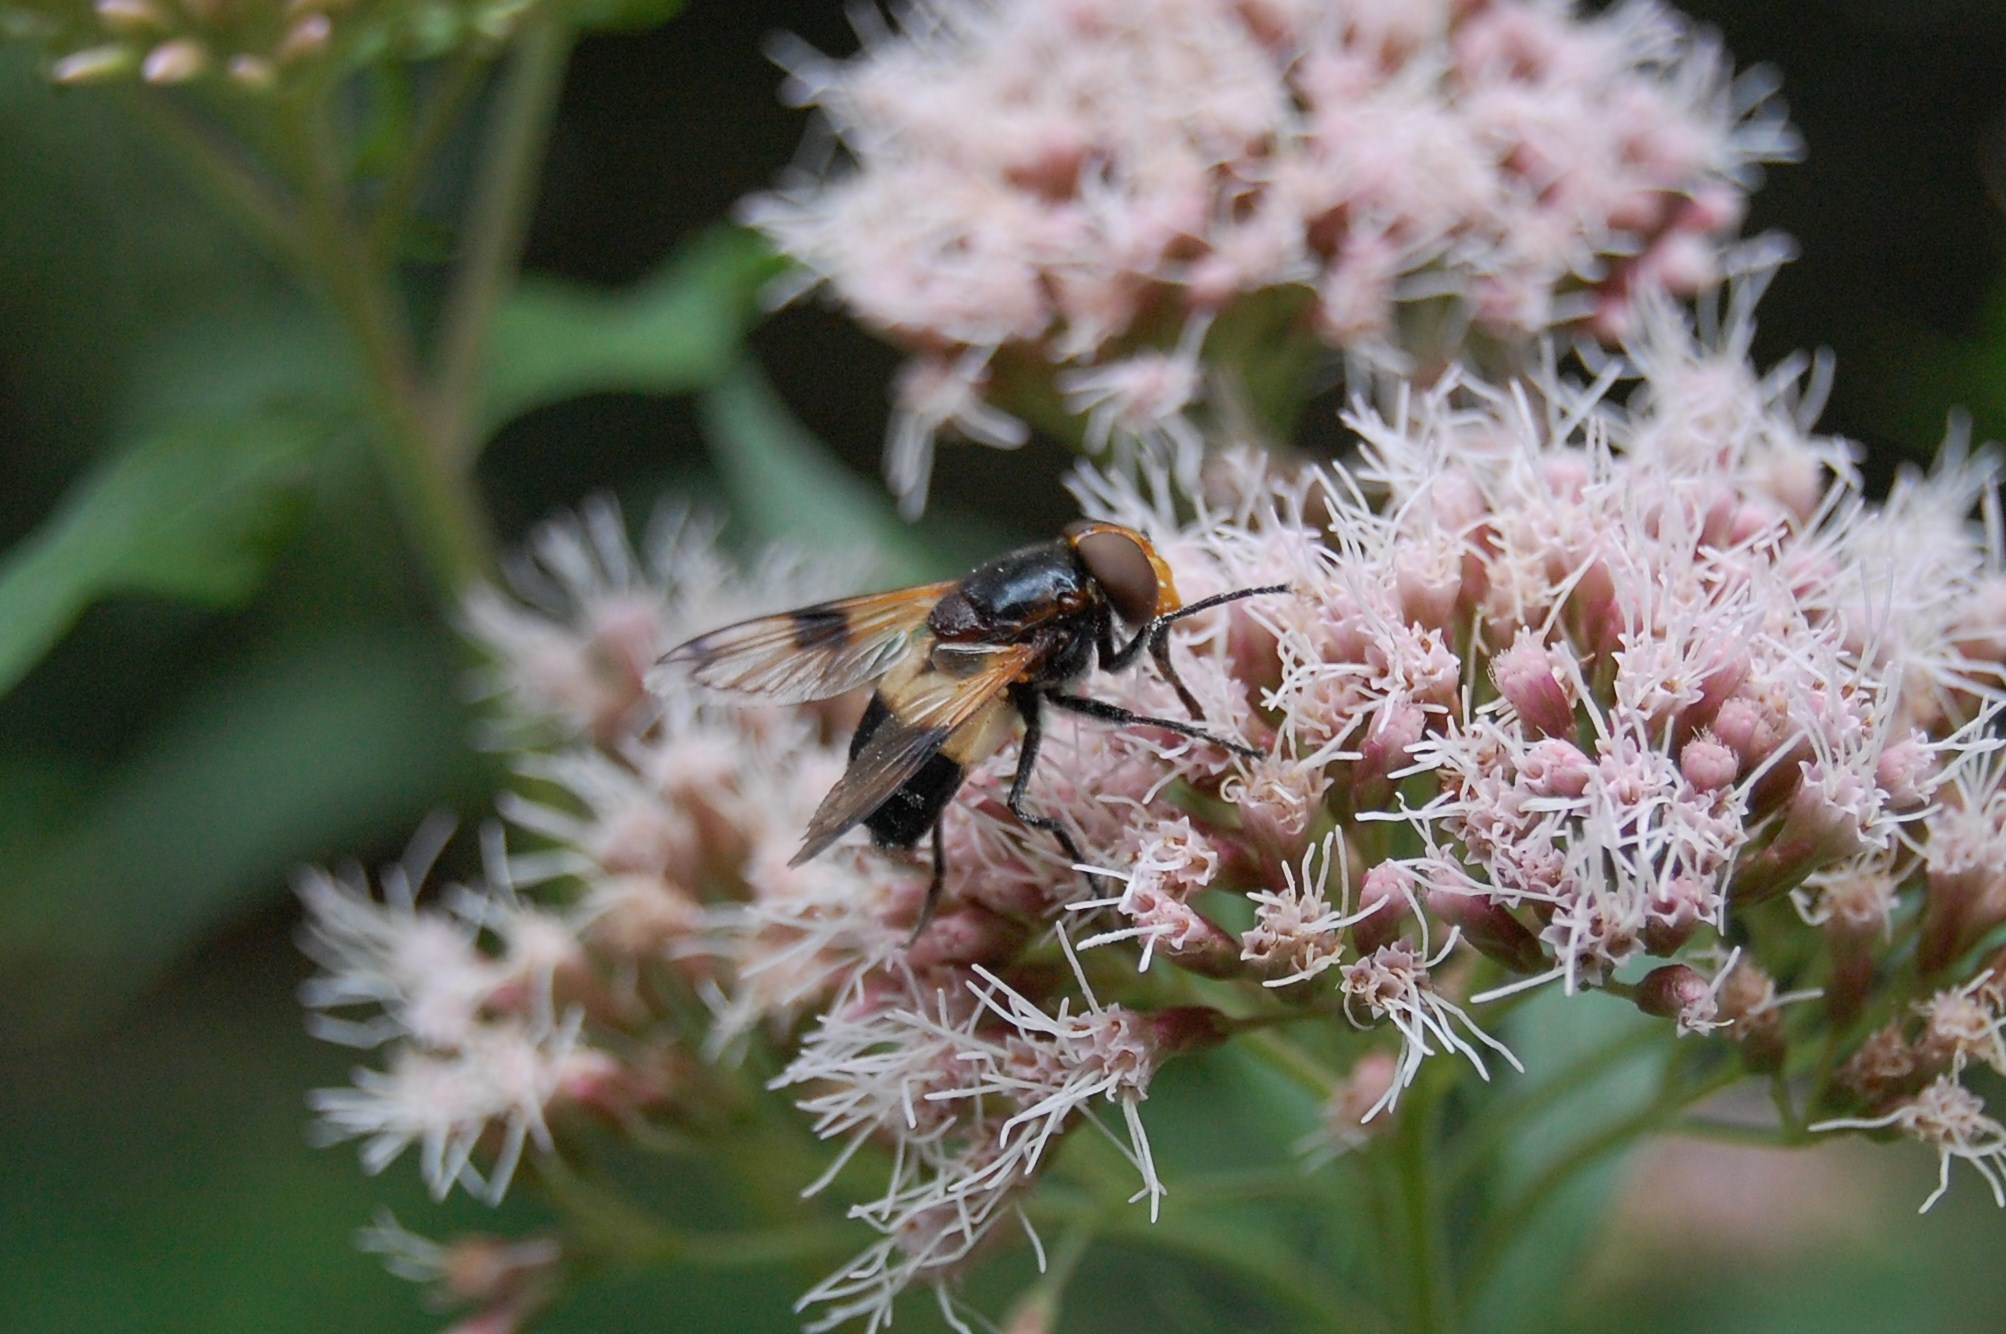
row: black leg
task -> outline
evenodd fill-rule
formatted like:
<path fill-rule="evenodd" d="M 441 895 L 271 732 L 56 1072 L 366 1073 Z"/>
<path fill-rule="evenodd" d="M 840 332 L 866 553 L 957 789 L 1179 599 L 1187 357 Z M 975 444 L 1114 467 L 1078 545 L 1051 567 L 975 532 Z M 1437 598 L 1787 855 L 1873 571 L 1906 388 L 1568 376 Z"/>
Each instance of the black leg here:
<path fill-rule="evenodd" d="M 1204 714 L 1196 698 L 1181 680 L 1171 660 L 1166 626 L 1159 629 L 1149 642 L 1150 655 L 1160 674 L 1172 687 L 1194 721 L 1204 721 Z"/>
<path fill-rule="evenodd" d="M 1226 603 L 1252 596 L 1287 592 L 1291 586 L 1284 584 L 1234 590 L 1207 597 L 1152 620 L 1142 627 L 1131 642 L 1117 651 L 1111 660 L 1104 655 L 1101 666 L 1105 670 L 1117 670 L 1125 666 L 1156 639 L 1163 635 L 1168 626 L 1176 621 Z"/>
<path fill-rule="evenodd" d="M 1039 693 L 1022 687 L 1012 689 L 1012 699 L 1019 712 L 1025 727 L 1016 769 L 1007 802 L 1008 808 L 1022 824 L 1051 834 L 1060 845 L 1071 863 L 1077 865 L 1084 859 L 1073 838 L 1057 819 L 1032 813 L 1025 808 L 1024 801 L 1042 739 L 1042 725 Z M 1089 876 L 1090 886 L 1095 879 Z"/>
<path fill-rule="evenodd" d="M 1218 736 L 1185 722 L 1142 715 L 1120 706 L 1105 701 L 1069 695 L 1051 689 L 1041 696 L 1056 707 L 1114 725 L 1136 725 L 1160 727 L 1191 738 L 1208 742 L 1248 758 L 1259 758 L 1263 752 L 1255 748 Z"/>
<path fill-rule="evenodd" d="M 936 910 L 944 884 L 945 867 L 943 833 L 940 820 L 936 819 L 931 830 L 932 876 L 927 889 L 922 911 L 913 927 L 907 942 L 908 950 L 914 944 L 930 922 Z"/>

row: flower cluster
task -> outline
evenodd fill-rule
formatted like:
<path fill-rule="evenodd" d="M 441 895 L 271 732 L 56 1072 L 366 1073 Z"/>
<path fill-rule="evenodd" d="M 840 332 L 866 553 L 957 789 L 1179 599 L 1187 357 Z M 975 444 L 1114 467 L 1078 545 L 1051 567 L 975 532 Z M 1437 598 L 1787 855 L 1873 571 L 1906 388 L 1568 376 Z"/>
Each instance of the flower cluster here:
<path fill-rule="evenodd" d="M 1151 1206 L 1165 1192 L 1142 1121 L 1152 1078 L 1165 1061 L 1279 1025 L 1331 1058 L 1330 1118 L 1314 1158 L 1366 1143 L 1435 1055 L 1489 1077 L 1518 1062 L 1484 1011 L 1531 987 L 1616 996 L 1743 1072 L 1812 1075 L 1795 1131 L 1892 1128 L 2001 1181 L 2006 1135 L 1962 1076 L 2006 1063 L 2006 956 L 1987 961 L 2006 919 L 2006 766 L 1990 733 L 2006 670 L 2006 570 L 1992 534 L 1993 459 L 1959 451 L 1876 506 L 1863 497 L 1845 445 L 1811 432 L 1817 374 L 1798 364 L 1761 376 L 1747 365 L 1748 288 L 1709 332 L 1649 302 L 1623 355 L 1586 381 L 1553 371 L 1506 387 L 1455 374 L 1349 418 L 1362 450 L 1349 465 L 1284 469 L 1252 450 L 1077 477 L 1085 509 L 1150 534 L 1188 602 L 1237 587 L 1288 585 L 1181 621 L 1171 652 L 1210 729 L 1256 749 L 1257 759 L 1157 728 L 1053 720 L 1027 799 L 1066 825 L 1087 870 L 1007 809 L 1015 748 L 975 765 L 943 819 L 945 901 L 915 941 L 928 866 L 851 840 L 800 866 L 790 859 L 817 804 L 842 773 L 856 699 L 785 708 L 644 669 L 690 633 L 829 592 L 784 558 L 739 577 L 701 525 L 678 521 L 639 559 L 606 509 L 545 530 L 510 595 L 483 594 L 470 610 L 521 779 L 488 852 L 488 886 L 415 906 L 416 867 L 388 876 L 379 898 L 353 877 L 309 876 L 310 948 L 327 972 L 308 992 L 328 1036 L 388 1049 L 387 1064 L 317 1102 L 330 1136 L 362 1138 L 371 1168 L 418 1144 L 429 1182 L 498 1194 L 519 1151 L 555 1152 L 572 1111 L 703 1134 L 723 1087 L 793 1098 L 834 1153 L 818 1183 L 879 1239 L 808 1296 L 828 1323 L 886 1321 L 901 1290 L 930 1284 L 951 1315 L 951 1283 L 1031 1196 L 1073 1130 L 1106 1136 L 1132 1164 Z M 1090 679 L 1089 692 L 1161 718 L 1182 707 L 1170 683 L 1141 670 Z M 753 1047 L 777 1055 L 773 1086 L 744 1088 Z"/>
<path fill-rule="evenodd" d="M 355 4 L 342 0 L 307 0 L 230 3 L 218 0 L 12 0 L 0 12 L 0 32 L 36 41 L 52 53 L 49 76 L 58 83 L 72 84 L 132 78 L 163 87 L 216 79 L 253 91 L 272 88 L 288 75 L 336 57 L 367 59 L 387 50 L 412 59 L 433 58 L 463 43 L 497 47 L 509 37 L 535 0 L 428 0 L 424 3 Z"/>
<path fill-rule="evenodd" d="M 1198 413 L 1226 423 L 1260 416 L 1275 365 L 1315 366 L 1321 349 L 1339 349 L 1356 364 L 1430 373 L 1460 353 L 1567 326 L 1608 339 L 1633 329 L 1640 294 L 1697 291 L 1719 281 L 1758 163 L 1793 158 L 1798 148 L 1759 75 L 1732 79 L 1714 40 L 1646 0 L 1586 16 L 1541 0 L 1342 0 L 1341 4 L 1290 0 L 930 0 L 902 12 L 902 30 L 870 29 L 859 58 L 840 63 L 798 46 L 781 50 L 794 100 L 819 108 L 845 153 L 748 202 L 744 214 L 857 316 L 914 354 L 901 378 L 887 467 L 896 491 L 921 504 L 937 433 L 1009 447 L 1056 407 L 1085 419 L 1085 443 L 1189 444 Z"/>

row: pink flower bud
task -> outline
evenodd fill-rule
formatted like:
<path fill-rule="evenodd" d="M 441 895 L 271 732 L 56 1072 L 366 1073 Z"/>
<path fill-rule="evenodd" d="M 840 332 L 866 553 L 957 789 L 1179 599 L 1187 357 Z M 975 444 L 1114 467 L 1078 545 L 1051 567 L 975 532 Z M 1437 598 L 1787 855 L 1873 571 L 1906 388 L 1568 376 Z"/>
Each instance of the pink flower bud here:
<path fill-rule="evenodd" d="M 1712 792 L 1727 788 L 1740 774 L 1740 760 L 1734 750 L 1707 732 L 1700 732 L 1680 750 L 1679 763 L 1682 776 L 1699 792 Z"/>
<path fill-rule="evenodd" d="M 1552 737 L 1533 742 L 1518 762 L 1518 777 L 1534 794 L 1545 797 L 1579 797 L 1586 791 L 1596 772 L 1596 763 L 1571 741 Z"/>
<path fill-rule="evenodd" d="M 1361 880 L 1358 901 L 1358 912 L 1366 914 L 1350 928 L 1354 950 L 1361 955 L 1368 954 L 1396 940 L 1412 906 L 1414 874 L 1405 867 L 1389 862 L 1372 867 Z"/>
<path fill-rule="evenodd" d="M 1510 647 L 1492 659 L 1492 677 L 1502 695 L 1514 706 L 1530 733 L 1554 737 L 1572 736 L 1574 729 L 1573 705 L 1566 689 L 1554 671 L 1550 654 L 1564 651 L 1559 645 L 1550 650 L 1531 630 L 1521 628 Z"/>
<path fill-rule="evenodd" d="M 1544 971 L 1550 964 L 1536 935 L 1501 905 L 1486 896 L 1441 889 L 1429 889 L 1424 896 L 1428 911 L 1445 924 L 1460 929 L 1465 940 L 1482 953 L 1519 973 L 1530 974 Z"/>
<path fill-rule="evenodd" d="M 1887 796 L 1888 805 L 1898 810 L 1907 811 L 1919 807 L 1927 800 L 1930 782 L 1936 767 L 1935 754 L 1922 732 L 1911 732 L 1908 736 L 1889 744 L 1882 752 L 1876 764 L 1875 782 Z"/>
<path fill-rule="evenodd" d="M 1637 983 L 1635 1003 L 1645 1014 L 1675 1020 L 1680 1032 L 1699 1032 L 1715 1026 L 1718 1009 L 1711 983 L 1701 974 L 1685 964 L 1669 964 L 1653 970 Z"/>

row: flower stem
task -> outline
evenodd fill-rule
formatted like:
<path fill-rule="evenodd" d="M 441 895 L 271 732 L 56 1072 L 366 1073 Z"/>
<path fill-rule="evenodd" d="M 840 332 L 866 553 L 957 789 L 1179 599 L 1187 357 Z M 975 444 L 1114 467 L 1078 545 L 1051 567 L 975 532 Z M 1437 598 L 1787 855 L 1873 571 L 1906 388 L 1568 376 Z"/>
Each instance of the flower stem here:
<path fill-rule="evenodd" d="M 1390 1145 L 1405 1224 L 1406 1273 L 1409 1302 L 1409 1328 L 1420 1334 L 1455 1328 L 1454 1291 L 1441 1235 L 1434 1168 L 1441 1108 L 1440 1084 L 1442 1077 L 1426 1067 L 1402 1100 Z"/>
<path fill-rule="evenodd" d="M 295 271 L 307 266 L 309 259 L 295 222 L 291 200 L 219 143 L 173 95 L 150 88 L 136 91 L 132 102 L 137 122 L 174 153 L 208 198 L 230 215 L 270 258 Z"/>
<path fill-rule="evenodd" d="M 449 605 L 491 568 L 491 545 L 487 519 L 467 464 L 441 449 L 428 424 L 410 334 L 393 288 L 371 257 L 366 239 L 357 233 L 347 203 L 344 179 L 317 104 L 303 100 L 292 104 L 289 128 L 306 177 L 304 207 L 314 271 L 353 340 L 362 362 L 378 427 L 368 434 L 407 531 L 425 560 L 437 595 Z"/>
<path fill-rule="evenodd" d="M 477 420 L 477 397 L 495 312 L 515 281 L 551 120 L 573 41 L 573 31 L 561 18 L 546 12 L 527 23 L 497 94 L 496 118 L 483 157 L 470 208 L 461 230 L 467 240 L 440 323 L 431 401 L 431 434 L 435 449 L 449 466 L 468 469 L 479 442 L 470 438 Z"/>

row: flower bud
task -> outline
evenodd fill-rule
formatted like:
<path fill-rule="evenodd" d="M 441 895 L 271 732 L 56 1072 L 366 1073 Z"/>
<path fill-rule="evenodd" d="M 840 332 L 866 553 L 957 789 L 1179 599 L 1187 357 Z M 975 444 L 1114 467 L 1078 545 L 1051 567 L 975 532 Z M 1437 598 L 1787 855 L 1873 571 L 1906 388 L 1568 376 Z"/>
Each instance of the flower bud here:
<path fill-rule="evenodd" d="M 1397 939 L 1412 905 L 1414 877 L 1411 871 L 1395 863 L 1387 862 L 1371 868 L 1362 879 L 1358 899 L 1358 911 L 1362 916 L 1350 928 L 1353 948 L 1360 955 L 1369 954 Z"/>
<path fill-rule="evenodd" d="M 55 61 L 50 70 L 50 79 L 57 84 L 79 84 L 105 80 L 128 73 L 138 61 L 135 53 L 127 47 L 116 44 L 107 44 L 74 52 Z"/>
<path fill-rule="evenodd" d="M 1536 935 L 1506 909 L 1489 897 L 1443 889 L 1428 889 L 1425 898 L 1427 909 L 1444 924 L 1460 929 L 1465 940 L 1480 952 L 1518 973 L 1531 974 L 1545 970 L 1550 964 Z"/>
<path fill-rule="evenodd" d="M 1529 733 L 1551 737 L 1572 737 L 1574 730 L 1573 705 L 1551 662 L 1551 653 L 1562 650 L 1545 646 L 1531 629 L 1521 628 L 1510 646 L 1492 660 L 1492 677 L 1500 692 L 1515 708 Z"/>
<path fill-rule="evenodd" d="M 1717 1026 L 1718 1007 L 1711 983 L 1700 973 L 1685 964 L 1669 964 L 1653 970 L 1637 983 L 1635 1002 L 1640 1011 L 1655 1017 L 1674 1019 L 1679 1034 L 1704 1031 Z"/>
<path fill-rule="evenodd" d="M 1226 1017 L 1216 1009 L 1204 1006 L 1175 1006 L 1154 1011 L 1148 1016 L 1149 1030 L 1159 1056 L 1202 1050 L 1220 1045 L 1229 1039 L 1232 1031 Z"/>
<path fill-rule="evenodd" d="M 149 84 L 170 85 L 188 82 L 203 73 L 210 64 L 209 52 L 203 44 L 191 39 L 179 38 L 160 43 L 150 50 L 141 65 L 141 78 Z"/>
<path fill-rule="evenodd" d="M 1332 1152 L 1345 1154 L 1392 1128 L 1395 1118 L 1389 1113 L 1374 1115 L 1375 1110 L 1384 1107 L 1397 1079 L 1398 1065 L 1393 1053 L 1376 1048 L 1360 1056 L 1326 1100 L 1322 1117 L 1323 1136 Z"/>
<path fill-rule="evenodd" d="M 1764 971 L 1744 959 L 1733 967 L 1719 983 L 1715 994 L 1719 1017 L 1726 1023 L 1728 1034 L 1742 1049 L 1745 1061 L 1752 1070 L 1765 1073 L 1781 1069 L 1786 1053 L 1773 979 Z"/>
<path fill-rule="evenodd" d="M 1911 1091 L 1920 1084 L 1916 1055 L 1898 1023 L 1890 1023 L 1870 1034 L 1836 1072 L 1835 1084 L 1859 1102 L 1874 1105 L 1897 1093 Z"/>
<path fill-rule="evenodd" d="M 1687 742 L 1680 752 L 1679 763 L 1681 774 L 1698 792 L 1712 792 L 1727 788 L 1740 774 L 1740 760 L 1734 751 L 1708 732 L 1702 731 Z"/>

